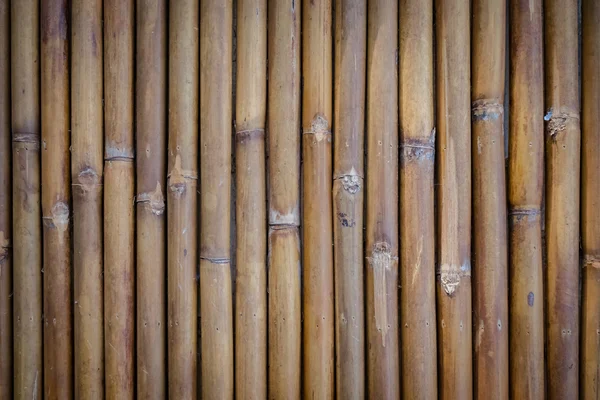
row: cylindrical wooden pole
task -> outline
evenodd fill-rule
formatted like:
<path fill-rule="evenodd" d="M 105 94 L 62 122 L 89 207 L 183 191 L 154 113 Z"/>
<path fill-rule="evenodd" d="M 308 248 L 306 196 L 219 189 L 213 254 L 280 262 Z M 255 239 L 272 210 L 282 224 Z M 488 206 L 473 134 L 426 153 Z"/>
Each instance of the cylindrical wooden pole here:
<path fill-rule="evenodd" d="M 510 115 L 508 165 L 508 198 L 510 233 L 510 397 L 516 399 L 544 399 L 544 328 L 541 217 L 544 166 L 543 113 L 543 39 L 542 0 L 511 0 L 510 47 L 511 52 L 510 77 Z"/>
<path fill-rule="evenodd" d="M 102 38 L 102 0 L 74 1 L 72 5 L 71 57 L 71 163 L 73 206 L 74 323 L 75 398 L 87 398 L 104 399 L 103 296 L 103 142 L 103 117 L 102 94 L 103 77 L 102 58 L 103 51 Z"/>
<path fill-rule="evenodd" d="M 137 296 L 136 300 L 137 318 L 136 330 L 137 344 L 137 398 L 160 400 L 166 398 L 167 363 L 166 342 L 166 225 L 165 205 L 167 121 L 167 0 L 137 0 L 136 15 L 136 123 L 136 199 L 136 280 Z"/>
<path fill-rule="evenodd" d="M 579 208 L 580 192 L 580 144 L 578 46 L 578 0 L 546 0 L 544 11 L 545 70 L 546 146 L 546 172 L 545 221 L 547 273 L 546 290 L 546 348 L 548 393 L 549 399 L 577 398 L 579 386 Z"/>
<path fill-rule="evenodd" d="M 366 231 L 366 285 L 367 367 L 368 394 L 370 398 L 400 399 L 400 370 L 398 290 L 398 107 L 397 39 L 398 35 L 398 3 L 394 0 L 374 0 L 369 3 L 367 37 L 367 128 Z"/>
<path fill-rule="evenodd" d="M 435 144 L 433 78 L 433 0 L 402 0 L 400 4 L 399 91 L 400 131 L 400 271 L 401 300 L 402 386 L 403 398 L 437 399 L 437 378 L 435 284 L 435 238 L 434 183 Z"/>
<path fill-rule="evenodd" d="M 474 394 L 475 398 L 498 399 L 508 399 L 509 366 L 508 361 L 508 312 L 507 227 L 504 145 L 504 114 L 506 19 L 506 0 L 477 0 L 472 3 L 472 82 L 471 86 L 472 128 L 471 148 L 473 167 L 473 261 L 475 266 L 473 276 L 473 328 L 475 337 L 474 356 Z"/>
<path fill-rule="evenodd" d="M 41 55 L 41 69 L 42 165 L 42 203 L 43 223 L 44 307 L 44 392 L 47 399 L 71 399 L 73 395 L 73 347 L 71 271 L 71 233 L 69 224 L 71 196 L 70 183 L 70 144 L 69 83 L 68 4 L 67 0 L 50 0 L 41 3 L 41 28 L 42 32 Z"/>
<path fill-rule="evenodd" d="M 105 108 L 104 193 L 104 324 L 105 373 L 106 397 L 112 399 L 132 399 L 134 395 L 134 362 L 135 358 L 134 345 L 135 334 L 134 303 L 135 296 L 134 275 L 134 148 L 133 128 L 134 112 L 133 106 L 134 82 L 133 56 L 134 46 L 134 0 L 104 0 L 104 104 Z"/>
<path fill-rule="evenodd" d="M 266 111 L 267 21 L 266 0 L 239 0 L 237 4 L 237 39 L 236 122 L 236 263 L 235 361 L 236 396 L 240 398 L 267 399 L 267 302 L 266 237 L 265 136 Z"/>
<path fill-rule="evenodd" d="M 336 398 L 341 399 L 365 399 L 365 347 L 363 251 L 364 163 L 364 138 L 366 79 L 366 57 L 367 5 L 365 0 L 336 0 L 335 13 L 335 68 L 334 123 L 335 127 L 333 189 L 333 207 L 335 294 L 336 376 Z"/>
<path fill-rule="evenodd" d="M 471 157 L 470 90 L 470 25 L 469 2 L 462 0 L 436 0 L 436 66 L 437 128 L 436 147 L 437 179 L 437 251 L 438 275 L 437 300 L 439 387 L 441 399 L 472 399 L 472 339 L 471 316 Z"/>
<path fill-rule="evenodd" d="M 13 170 L 13 194 L 12 198 L 13 224 L 13 263 L 14 383 L 14 399 L 41 398 L 43 389 L 42 340 L 42 236 L 40 200 L 40 142 L 39 37 L 39 2 L 34 0 L 11 1 L 11 82 Z"/>
<path fill-rule="evenodd" d="M 199 48 L 198 35 L 199 13 L 198 1 L 193 0 L 169 2 L 169 63 L 168 98 L 169 120 L 167 194 L 167 210 L 168 232 L 167 240 L 168 280 L 168 389 L 170 398 L 185 399 L 195 399 L 197 394 L 197 283 L 196 279 L 197 263 L 197 205 L 198 131 L 198 66 Z"/>
<path fill-rule="evenodd" d="M 582 97 L 582 180 L 581 203 L 583 262 L 582 323 L 581 352 L 581 399 L 600 399 L 600 393 L 600 112 L 600 42 L 600 2 L 591 0 L 583 0 L 582 8 L 583 28 L 582 79 L 584 83 Z"/>
<path fill-rule="evenodd" d="M 300 61 L 300 47 L 301 3 L 295 0 L 292 4 L 276 1 L 268 1 L 268 72 L 269 76 L 268 93 L 268 222 L 269 226 L 268 241 L 268 369 L 269 398 L 280 399 L 300 399 L 301 388 L 301 279 L 299 226 L 300 222 L 300 92 L 301 88 Z"/>

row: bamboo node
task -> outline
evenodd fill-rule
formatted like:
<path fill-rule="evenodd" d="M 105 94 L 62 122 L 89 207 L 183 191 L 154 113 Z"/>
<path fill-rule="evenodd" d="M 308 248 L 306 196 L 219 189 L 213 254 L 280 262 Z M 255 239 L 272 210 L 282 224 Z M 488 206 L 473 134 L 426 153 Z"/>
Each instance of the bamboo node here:
<path fill-rule="evenodd" d="M 206 261 L 207 261 L 213 264 L 221 265 L 226 264 L 230 264 L 230 259 L 228 258 L 217 258 L 200 256 L 200 259 Z"/>
<path fill-rule="evenodd" d="M 481 99 L 475 100 L 472 104 L 472 122 L 481 121 L 485 121 L 496 120 L 500 119 L 503 115 L 504 111 L 504 106 L 495 99 Z"/>
<path fill-rule="evenodd" d="M 0 232 L 0 263 L 4 261 L 8 256 L 9 255 L 10 243 L 9 239 L 6 236 L 5 232 L 1 231 Z"/>
<path fill-rule="evenodd" d="M 40 150 L 40 138 L 39 134 L 27 132 L 13 132 L 13 143 L 17 144 L 21 144 L 26 147 L 27 150 Z"/>
<path fill-rule="evenodd" d="M 187 185 L 188 181 L 193 180 L 197 180 L 197 175 L 196 171 L 188 170 L 183 170 L 182 167 L 181 158 L 179 154 L 176 154 L 175 160 L 173 168 L 167 177 L 169 184 L 169 190 L 174 193 L 179 195 L 183 194 L 186 190 Z"/>
<path fill-rule="evenodd" d="M 579 115 L 575 113 L 565 112 L 559 112 L 555 113 L 551 107 L 543 118 L 547 123 L 547 132 L 552 141 L 556 142 L 558 133 L 565 130 L 568 122 L 571 120 L 575 121 L 579 121 Z"/>
<path fill-rule="evenodd" d="M 456 291 L 460 284 L 462 277 L 466 277 L 470 276 L 470 265 L 466 264 L 462 266 L 451 264 L 442 264 L 440 268 L 440 280 L 442 287 L 448 296 L 452 297 L 452 296 Z"/>
<path fill-rule="evenodd" d="M 349 175 L 344 175 L 337 178 L 337 179 L 341 179 L 342 185 L 345 191 L 351 194 L 355 194 L 359 192 L 361 188 L 362 184 L 362 178 L 355 174 L 347 174 Z"/>
<path fill-rule="evenodd" d="M 600 269 L 600 258 L 590 255 L 588 255 L 584 257 L 583 262 L 583 268 L 589 268 Z"/>
<path fill-rule="evenodd" d="M 107 143 L 105 147 L 105 161 L 118 161 L 133 162 L 134 156 L 133 150 L 128 151 L 126 148 L 121 149 L 115 146 L 111 145 Z"/>
<path fill-rule="evenodd" d="M 269 213 L 269 225 L 270 227 L 281 225 L 298 226 L 300 225 L 299 220 L 299 214 L 297 205 L 295 205 L 293 209 L 289 213 L 283 214 L 276 209 L 270 208 Z"/>
<path fill-rule="evenodd" d="M 58 201 L 52 208 L 49 216 L 44 216 L 43 221 L 45 226 L 50 228 L 54 228 L 58 231 L 59 235 L 59 241 L 62 245 L 63 237 L 63 233 L 68 229 L 70 217 L 70 211 L 69 206 L 66 202 Z"/>
<path fill-rule="evenodd" d="M 246 140 L 259 139 L 263 139 L 265 135 L 265 129 L 261 128 L 256 128 L 258 129 L 252 129 L 242 130 L 236 131 L 236 140 L 239 142 L 243 142 Z"/>
<path fill-rule="evenodd" d="M 164 198 L 161 188 L 160 182 L 157 182 L 155 191 L 151 192 L 147 192 L 139 193 L 136 197 L 136 203 L 144 203 L 148 205 L 150 210 L 153 214 L 158 216 L 163 214 L 165 209 L 165 205 Z"/>
<path fill-rule="evenodd" d="M 306 135 L 314 135 L 316 142 L 321 142 L 326 138 L 331 142 L 331 131 L 327 119 L 321 114 L 316 114 L 312 121 L 309 129 L 304 129 L 303 132 Z"/>
<path fill-rule="evenodd" d="M 374 313 L 376 328 L 381 333 L 382 339 L 382 346 L 385 347 L 386 343 L 386 337 L 387 333 L 390 328 L 387 317 L 387 300 L 388 296 L 387 289 L 387 273 L 392 270 L 392 265 L 398 262 L 398 257 L 391 252 L 391 245 L 386 242 L 378 242 L 373 245 L 371 253 L 371 257 L 367 257 L 368 262 L 373 271 L 373 279 Z"/>
<path fill-rule="evenodd" d="M 78 183 L 72 183 L 72 186 L 81 188 L 84 193 L 92 190 L 101 186 L 100 180 L 97 174 L 92 167 L 87 167 L 82 170 L 78 175 Z"/>

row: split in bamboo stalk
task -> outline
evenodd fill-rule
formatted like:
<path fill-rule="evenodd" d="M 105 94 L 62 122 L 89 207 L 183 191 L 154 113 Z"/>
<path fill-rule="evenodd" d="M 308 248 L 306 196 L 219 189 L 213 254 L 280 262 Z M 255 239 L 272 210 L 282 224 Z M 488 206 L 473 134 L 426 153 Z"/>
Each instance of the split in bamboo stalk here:
<path fill-rule="evenodd" d="M 396 0 L 375 0 L 369 2 L 368 17 L 367 68 L 368 72 L 367 91 L 367 128 L 366 231 L 366 285 L 367 365 L 368 395 L 372 398 L 400 399 L 400 370 L 398 290 L 398 90 L 397 58 L 398 6 Z"/>
<path fill-rule="evenodd" d="M 11 67 L 12 110 L 13 186 L 12 209 L 13 235 L 13 304 L 14 342 L 13 346 L 14 364 L 14 398 L 41 398 L 43 389 L 42 340 L 42 238 L 40 194 L 40 168 L 39 49 L 39 3 L 34 0 L 11 1 Z"/>
<path fill-rule="evenodd" d="M 437 373 L 436 340 L 435 277 L 435 238 L 434 183 L 435 144 L 433 78 L 433 0 L 402 0 L 400 4 L 399 91 L 400 133 L 400 275 L 401 297 L 402 389 L 404 398 L 437 399 Z"/>
<path fill-rule="evenodd" d="M 474 398 L 508 399 L 509 366 L 508 361 L 508 296 L 506 194 L 504 149 L 504 116 L 506 17 L 506 0 L 475 0 L 472 9 L 472 80 L 471 93 L 472 121 L 473 205 L 473 256 L 474 268 L 473 310 L 475 342 L 474 355 Z"/>
<path fill-rule="evenodd" d="M 84 2 L 72 2 L 71 55 L 71 165 L 73 208 L 74 330 L 75 398 L 104 398 L 103 293 L 103 121 L 102 96 L 103 92 L 102 0 L 92 0 Z"/>
<path fill-rule="evenodd" d="M 69 148 L 70 144 L 69 83 L 68 8 L 68 2 L 64 0 L 48 0 L 41 3 L 41 26 L 42 32 L 41 55 L 41 69 L 42 163 L 42 183 L 43 241 L 44 289 L 44 391 L 46 399 L 71 399 L 73 395 L 73 347 L 71 268 L 71 234 L 69 225 L 71 196 L 70 183 L 70 159 Z"/>
<path fill-rule="evenodd" d="M 582 76 L 583 83 L 582 104 L 582 182 L 581 201 L 583 264 L 582 321 L 581 356 L 581 399 L 600 399 L 600 202 L 600 115 L 598 111 L 600 107 L 600 1 L 584 0 L 582 5 L 583 29 Z"/>
<path fill-rule="evenodd" d="M 134 0 L 104 0 L 104 102 L 105 106 L 104 195 L 104 307 L 106 397 L 110 399 L 132 399 L 134 395 L 134 340 L 135 336 L 134 301 L 135 297 L 134 274 L 134 188 L 133 88 L 134 78 L 133 71 L 134 29 Z"/>
<path fill-rule="evenodd" d="M 365 399 L 365 340 L 364 325 L 363 236 L 364 168 L 364 130 L 366 79 L 366 29 L 367 19 L 366 0 L 336 0 L 335 59 L 335 98 L 334 125 L 336 129 L 336 139 L 334 143 L 333 206 L 335 289 L 336 382 L 336 395 L 338 399 Z"/>
<path fill-rule="evenodd" d="M 266 240 L 265 135 L 266 109 L 267 17 L 266 0 L 238 0 L 237 8 L 236 142 L 236 190 L 237 194 L 236 209 L 236 290 L 235 335 L 236 341 L 235 368 L 236 396 L 240 398 L 267 399 L 267 339 Z"/>
<path fill-rule="evenodd" d="M 546 0 L 544 4 L 545 59 L 546 63 L 545 73 L 546 143 L 546 173 L 545 220 L 547 270 L 546 303 L 547 315 L 546 324 L 546 344 L 548 395 L 550 399 L 578 398 L 579 379 L 579 248 L 580 152 L 579 86 L 578 67 L 578 0 Z"/>
<path fill-rule="evenodd" d="M 438 280 L 437 295 L 439 390 L 440 399 L 472 399 L 471 269 L 470 261 L 471 251 L 471 156 L 470 93 L 470 25 L 469 2 L 462 0 L 437 0 L 436 5 L 436 79 L 437 117 L 436 158 L 438 179 L 437 202 L 437 234 Z"/>
<path fill-rule="evenodd" d="M 199 53 L 198 32 L 199 16 L 198 1 L 192 0 L 169 2 L 169 97 L 168 102 L 169 112 L 167 216 L 168 226 L 167 246 L 168 274 L 168 397 L 176 399 L 195 399 L 197 394 L 197 221 L 198 115 L 198 61 Z"/>
<path fill-rule="evenodd" d="M 269 75 L 268 96 L 268 205 L 269 209 L 268 220 L 269 225 L 268 242 L 268 369 L 268 390 L 269 398 L 299 399 L 301 390 L 301 300 L 299 215 L 300 155 L 300 93 L 301 87 L 300 64 L 300 37 L 301 5 L 297 2 L 292 2 L 292 7 L 287 3 L 276 1 L 268 1 L 268 71 Z"/>
<path fill-rule="evenodd" d="M 510 81 L 510 125 L 508 169 L 508 198 L 510 233 L 510 398 L 521 399 L 544 399 L 544 328 L 541 217 L 541 209 L 543 192 L 544 146 L 543 107 L 543 43 L 542 0 L 511 0 L 510 48 L 511 52 Z"/>
<path fill-rule="evenodd" d="M 167 119 L 167 0 L 137 0 L 136 17 L 137 42 L 136 47 L 136 152 L 139 156 L 136 161 L 136 250 L 137 322 L 136 326 L 137 344 L 137 398 L 160 400 L 166 398 L 166 305 L 166 255 L 165 206 Z"/>

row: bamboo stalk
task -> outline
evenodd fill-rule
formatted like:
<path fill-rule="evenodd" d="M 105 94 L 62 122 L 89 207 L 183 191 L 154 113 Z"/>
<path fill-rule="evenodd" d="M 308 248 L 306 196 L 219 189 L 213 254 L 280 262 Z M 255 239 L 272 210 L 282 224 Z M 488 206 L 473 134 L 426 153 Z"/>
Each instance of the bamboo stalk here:
<path fill-rule="evenodd" d="M 435 238 L 434 183 L 435 143 L 433 79 L 433 0 L 401 0 L 400 5 L 400 44 L 399 51 L 400 73 L 399 80 L 400 144 L 400 268 L 402 339 L 402 378 L 403 398 L 437 399 L 437 377 L 435 285 Z"/>
<path fill-rule="evenodd" d="M 469 2 L 462 0 L 437 0 L 436 4 L 436 85 L 438 134 L 436 140 L 436 158 L 438 179 L 437 202 L 437 254 L 438 266 L 437 311 L 438 334 L 439 396 L 443 399 L 471 399 L 472 393 L 471 271 L 470 261 L 471 245 L 471 171 L 470 80 L 470 33 Z"/>
<path fill-rule="evenodd" d="M 134 398 L 134 340 L 135 336 L 134 303 L 135 296 L 134 267 L 134 180 L 133 95 L 134 1 L 104 0 L 104 102 L 105 106 L 104 195 L 104 278 L 105 282 L 104 301 L 105 316 L 104 321 L 105 339 L 106 398 L 123 399 Z"/>
<path fill-rule="evenodd" d="M 367 19 L 366 0 L 336 0 L 335 13 L 335 96 L 334 125 L 337 129 L 334 144 L 333 205 L 335 296 L 336 376 L 336 398 L 341 399 L 365 399 L 365 355 L 363 267 L 364 147 L 364 127 L 366 84 L 366 29 Z"/>
<path fill-rule="evenodd" d="M 550 399 L 578 398 L 579 383 L 579 247 L 580 149 L 578 55 L 578 0 L 561 1 L 548 0 L 544 2 L 545 32 L 546 89 L 545 93 L 546 121 L 546 212 L 545 219 L 547 274 L 546 299 L 547 319 L 546 344 L 548 395 Z"/>
<path fill-rule="evenodd" d="M 366 245 L 367 274 L 366 278 L 367 352 L 367 363 L 368 397 L 373 398 L 400 399 L 400 366 L 398 306 L 398 122 L 398 89 L 397 58 L 398 6 L 395 0 L 377 0 L 369 3 L 367 37 L 367 140 Z"/>
<path fill-rule="evenodd" d="M 71 165 L 73 204 L 74 284 L 74 311 L 75 343 L 74 348 L 75 378 L 75 398 L 95 398 L 102 399 L 104 395 L 103 302 L 103 236 L 102 229 L 103 169 L 102 56 L 102 0 L 73 1 L 71 41 L 72 50 L 71 105 Z"/>
<path fill-rule="evenodd" d="M 583 29 L 582 74 L 583 85 L 582 102 L 582 180 L 581 203 L 583 262 L 582 320 L 581 357 L 581 399 L 600 399 L 600 301 L 600 231 L 600 116 L 598 112 L 600 108 L 600 5 L 597 1 L 583 0 L 582 5 Z"/>
<path fill-rule="evenodd" d="M 265 131 L 266 113 L 267 13 L 265 0 L 239 0 L 237 6 L 237 37 L 236 120 L 236 262 L 235 362 L 236 397 L 252 399 L 267 399 L 267 333 L 266 242 Z"/>
<path fill-rule="evenodd" d="M 472 83 L 471 87 L 472 115 L 473 211 L 473 256 L 474 265 L 473 311 L 475 338 L 474 361 L 474 394 L 475 398 L 504 399 L 508 398 L 509 367 L 508 362 L 508 312 L 507 227 L 504 146 L 504 113 L 506 18 L 506 0 L 479 0 L 472 3 Z"/>
<path fill-rule="evenodd" d="M 508 198 L 510 231 L 510 397 L 517 399 L 544 399 L 544 328 L 541 217 L 541 209 L 544 183 L 543 150 L 543 45 L 542 0 L 511 0 L 510 48 L 511 52 L 510 81 L 510 127 L 508 167 Z"/>
<path fill-rule="evenodd" d="M 300 97 L 301 82 L 300 67 L 300 41 L 301 7 L 298 2 L 287 3 L 275 1 L 268 1 L 268 150 L 268 221 L 269 225 L 268 240 L 268 390 L 270 399 L 299 399 L 301 390 L 301 273 L 299 226 L 300 222 L 299 206 L 300 170 Z"/>
<path fill-rule="evenodd" d="M 39 5 L 36 0 L 11 1 L 11 62 L 13 175 L 13 278 L 14 302 L 13 306 L 14 340 L 14 399 L 41 397 L 43 385 L 42 344 L 42 269 L 40 189 L 40 158 L 39 59 Z"/>
<path fill-rule="evenodd" d="M 41 102 L 43 150 L 42 155 L 42 180 L 43 184 L 42 199 L 43 226 L 44 304 L 44 391 L 46 399 L 69 399 L 73 397 L 73 346 L 71 268 L 71 234 L 69 225 L 71 196 L 70 183 L 70 138 L 69 87 L 68 4 L 66 0 L 51 0 L 41 3 L 41 28 L 42 32 L 41 55 Z"/>
<path fill-rule="evenodd" d="M 167 214 L 168 228 L 167 245 L 168 275 L 168 389 L 170 398 L 183 399 L 195 399 L 197 394 L 197 285 L 196 281 L 197 261 L 197 220 L 198 116 L 198 27 L 199 21 L 198 2 L 193 0 L 170 2 L 169 17 L 169 79 L 168 88 L 169 126 L 167 192 Z"/>
<path fill-rule="evenodd" d="M 137 398 L 160 400 L 166 398 L 167 362 L 166 345 L 166 255 L 165 206 L 167 119 L 167 0 L 138 0 L 136 10 L 136 135 L 136 152 L 139 156 L 136 160 L 136 250 L 137 320 L 136 328 L 137 342 Z"/>

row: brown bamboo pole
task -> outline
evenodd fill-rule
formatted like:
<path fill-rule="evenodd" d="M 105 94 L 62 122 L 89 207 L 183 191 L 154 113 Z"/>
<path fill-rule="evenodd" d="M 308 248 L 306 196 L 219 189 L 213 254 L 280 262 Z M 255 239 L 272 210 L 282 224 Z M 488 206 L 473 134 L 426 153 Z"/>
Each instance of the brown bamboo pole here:
<path fill-rule="evenodd" d="M 269 225 L 268 242 L 268 392 L 270 399 L 299 399 L 301 390 L 301 271 L 299 226 L 300 222 L 300 92 L 301 88 L 300 61 L 300 47 L 301 3 L 296 0 L 292 4 L 276 1 L 268 1 L 268 154 L 268 221 Z"/>
<path fill-rule="evenodd" d="M 398 117 L 398 76 L 397 69 L 398 3 L 393 0 L 376 0 L 369 2 L 367 37 L 367 128 L 366 232 L 366 265 L 367 369 L 368 397 L 373 398 L 400 399 L 400 370 L 398 288 Z"/>
<path fill-rule="evenodd" d="M 334 142 L 333 205 L 335 297 L 336 375 L 336 398 L 341 399 L 365 399 L 365 361 L 363 243 L 364 172 L 364 127 L 366 84 L 366 67 L 367 5 L 365 0 L 336 0 L 335 11 L 335 69 L 334 122 L 336 138 Z"/>
<path fill-rule="evenodd" d="M 543 41 L 542 0 L 511 0 L 510 47 L 510 113 L 508 164 L 508 199 L 510 230 L 510 386 L 510 397 L 516 399 L 544 399 L 544 328 L 541 217 L 544 166 L 543 87 Z"/>
<path fill-rule="evenodd" d="M 437 184 L 437 260 L 438 264 L 437 311 L 438 334 L 439 396 L 443 399 L 472 399 L 471 268 L 470 264 L 471 242 L 471 161 L 470 90 L 470 27 L 469 2 L 462 0 L 437 0 L 436 5 L 436 77 L 437 119 L 438 130 L 436 142 Z"/>
<path fill-rule="evenodd" d="M 433 0 L 402 0 L 400 4 L 399 87 L 400 134 L 400 259 L 402 363 L 402 386 L 404 398 L 437 399 L 437 373 L 435 285 L 435 238 L 434 183 L 435 143 L 433 80 Z"/>
<path fill-rule="evenodd" d="M 600 115 L 598 111 L 600 107 L 600 3 L 596 1 L 584 0 L 582 4 L 583 31 L 582 66 L 582 81 L 584 82 L 582 96 L 582 180 L 581 203 L 583 262 L 582 320 L 581 357 L 581 399 L 600 399 L 600 230 Z"/>
<path fill-rule="evenodd" d="M 546 344 L 548 395 L 549 399 L 577 398 L 579 385 L 579 220 L 580 178 L 580 141 L 578 55 L 578 0 L 561 1 L 546 0 L 544 4 L 545 34 L 545 76 L 546 140 L 546 174 L 545 220 L 547 272 L 546 296 L 547 321 Z"/>
<path fill-rule="evenodd" d="M 41 55 L 41 68 L 42 166 L 42 211 L 43 215 L 44 315 L 44 391 L 46 399 L 69 399 L 73 397 L 73 347 L 71 267 L 71 234 L 69 225 L 71 196 L 70 183 L 70 156 L 69 152 L 70 140 L 69 85 L 68 4 L 67 0 L 50 0 L 41 3 L 41 28 L 42 32 Z"/>
<path fill-rule="evenodd" d="M 39 27 L 39 3 L 33 0 L 11 1 L 11 82 L 13 170 L 13 264 L 14 382 L 14 399 L 41 397 L 43 385 L 42 344 L 42 248 L 40 193 L 40 150 Z"/>
<path fill-rule="evenodd" d="M 11 176 L 11 155 L 12 151 L 11 140 L 10 76 L 11 72 L 10 55 L 11 46 L 10 37 L 10 0 L 0 0 L 0 398 L 12 398 L 13 377 L 12 310 L 12 282 L 11 223 L 12 206 L 11 197 L 12 193 Z"/>
<path fill-rule="evenodd" d="M 169 120 L 167 194 L 167 210 L 168 232 L 167 240 L 168 282 L 168 389 L 170 398 L 185 399 L 195 399 L 197 394 L 197 285 L 196 281 L 197 261 L 197 204 L 198 132 L 198 32 L 199 16 L 198 2 L 193 0 L 169 2 L 169 69 L 168 94 Z"/>
<path fill-rule="evenodd" d="M 167 119 L 167 0 L 137 0 L 136 15 L 136 121 L 136 174 L 136 276 L 137 296 L 136 300 L 137 316 L 136 332 L 137 366 L 137 398 L 160 400 L 166 398 L 167 364 L 166 333 L 166 222 L 165 207 Z"/>
<path fill-rule="evenodd" d="M 133 93 L 134 74 L 133 63 L 134 39 L 134 0 L 104 0 L 104 103 L 105 107 L 104 192 L 104 328 L 106 398 L 132 399 L 134 395 L 134 341 L 135 337 L 134 302 L 135 297 L 134 266 L 134 183 Z"/>
<path fill-rule="evenodd" d="M 477 0 L 472 3 L 472 46 L 471 81 L 472 132 L 473 194 L 473 259 L 474 265 L 473 311 L 475 339 L 473 362 L 474 396 L 478 398 L 503 399 L 508 398 L 509 367 L 508 362 L 508 312 L 507 227 L 504 145 L 504 114 L 506 18 L 506 0 Z"/>
<path fill-rule="evenodd" d="M 236 298 L 235 327 L 235 368 L 236 396 L 240 398 L 267 399 L 267 346 L 266 237 L 265 134 L 266 112 L 267 20 L 266 0 L 240 0 L 237 4 L 237 47 L 236 106 L 236 265 L 235 294 Z"/>
<path fill-rule="evenodd" d="M 102 399 L 104 394 L 103 299 L 103 208 L 103 144 L 102 81 L 103 77 L 102 58 L 102 0 L 72 2 L 71 59 L 71 163 L 73 206 L 73 226 L 74 312 L 75 342 L 74 346 L 75 378 L 75 398 L 95 398 Z"/>

